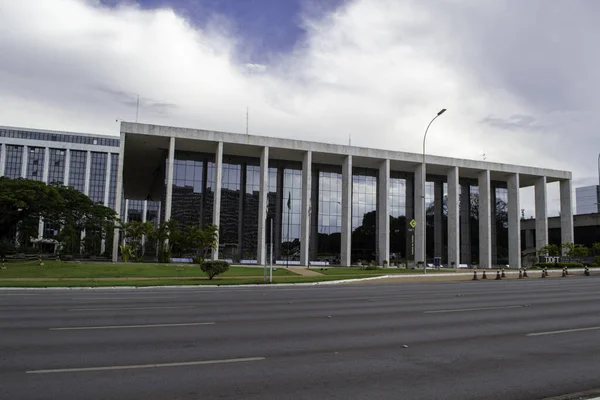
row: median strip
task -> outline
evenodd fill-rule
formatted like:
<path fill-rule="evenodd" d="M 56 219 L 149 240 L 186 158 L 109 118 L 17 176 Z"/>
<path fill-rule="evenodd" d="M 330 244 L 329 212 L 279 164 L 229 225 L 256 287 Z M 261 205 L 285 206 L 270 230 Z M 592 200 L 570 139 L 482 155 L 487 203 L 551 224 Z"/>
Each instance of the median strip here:
<path fill-rule="evenodd" d="M 67 310 L 69 311 L 108 311 L 129 310 L 133 310 L 156 309 L 176 309 L 189 308 L 193 308 L 196 306 L 158 306 L 154 307 L 151 306 L 147 307 L 131 307 L 109 308 L 77 308 Z"/>
<path fill-rule="evenodd" d="M 489 307 L 476 308 L 460 309 L 450 309 L 442 310 L 424 311 L 425 314 L 442 313 L 464 312 L 473 311 L 495 310 L 504 309 L 522 308 L 524 306 L 518 305 L 514 305 L 516 306 L 511 306 Z"/>
<path fill-rule="evenodd" d="M 531 333 L 524 335 L 527 336 L 538 336 L 551 335 L 568 333 L 579 332 L 585 331 L 600 330 L 600 325 L 595 327 L 579 328 L 563 330 L 553 331 L 543 332 Z"/>
<path fill-rule="evenodd" d="M 173 363 L 151 364 L 130 365 L 114 366 L 96 367 L 76 368 L 56 369 L 36 370 L 26 371 L 27 374 L 37 374 L 58 373 L 81 372 L 106 371 L 116 370 L 137 369 L 157 368 L 170 367 L 189 366 L 204 365 L 219 364 L 236 363 L 258 361 L 264 360 L 264 357 L 252 357 L 250 358 L 243 358 L 199 361 L 183 362 Z"/>
<path fill-rule="evenodd" d="M 77 327 L 69 327 L 49 328 L 49 330 L 54 331 L 81 330 L 90 330 L 113 329 L 121 329 L 144 328 L 174 327 L 200 326 L 205 325 L 214 325 L 216 322 L 198 322 L 196 323 L 185 323 L 163 324 L 132 325 L 125 325 L 103 326 Z"/>

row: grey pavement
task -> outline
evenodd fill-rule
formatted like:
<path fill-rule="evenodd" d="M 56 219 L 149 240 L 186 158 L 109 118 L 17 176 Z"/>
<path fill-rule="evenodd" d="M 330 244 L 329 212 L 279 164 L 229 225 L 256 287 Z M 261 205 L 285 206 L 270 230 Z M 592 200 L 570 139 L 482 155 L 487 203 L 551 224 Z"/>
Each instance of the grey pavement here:
<path fill-rule="evenodd" d="M 539 399 L 600 388 L 600 276 L 564 278 L 398 284 L 338 285 L 308 287 L 186 288 L 0 291 L 0 399 L 394 399 Z"/>

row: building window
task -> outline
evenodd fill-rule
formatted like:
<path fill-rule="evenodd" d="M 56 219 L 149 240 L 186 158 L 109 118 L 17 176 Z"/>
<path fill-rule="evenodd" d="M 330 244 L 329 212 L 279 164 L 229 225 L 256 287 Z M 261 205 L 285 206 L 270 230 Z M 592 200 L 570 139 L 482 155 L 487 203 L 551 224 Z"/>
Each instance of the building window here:
<path fill-rule="evenodd" d="M 27 179 L 40 181 L 43 180 L 43 169 L 45 153 L 45 148 L 39 148 L 29 147 L 28 150 L 29 151 L 27 163 Z"/>
<path fill-rule="evenodd" d="M 87 151 L 81 151 L 71 150 L 70 162 L 69 181 L 69 186 L 84 193 L 85 186 L 86 172 L 86 163 Z"/>
<path fill-rule="evenodd" d="M 22 177 L 23 148 L 23 146 L 19 146 L 7 145 L 6 148 L 7 153 L 6 156 L 6 160 L 5 175 L 10 178 L 14 179 Z"/>
<path fill-rule="evenodd" d="M 89 188 L 89 197 L 95 202 L 99 202 L 104 203 L 105 188 L 106 180 L 107 158 L 107 153 L 91 152 L 91 164 Z"/>
<path fill-rule="evenodd" d="M 119 159 L 118 154 L 110 154 L 111 160 L 110 180 L 109 189 L 109 207 L 116 211 L 116 204 L 115 206 L 116 198 L 117 176 L 119 168 Z"/>
<path fill-rule="evenodd" d="M 64 182 L 65 159 L 66 155 L 64 150 L 51 148 L 49 151 L 50 161 L 49 159 L 49 164 L 48 183 L 59 182 Z"/>

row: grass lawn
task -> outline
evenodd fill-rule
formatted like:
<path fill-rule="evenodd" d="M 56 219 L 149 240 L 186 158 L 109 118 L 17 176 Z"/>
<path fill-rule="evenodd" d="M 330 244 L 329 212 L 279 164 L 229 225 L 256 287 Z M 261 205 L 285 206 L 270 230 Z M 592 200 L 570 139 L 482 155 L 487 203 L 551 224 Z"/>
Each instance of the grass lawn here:
<path fill-rule="evenodd" d="M 73 281 L 0 281 L 0 287 L 22 287 L 35 288 L 58 287 L 102 287 L 125 286 L 134 286 L 138 287 L 155 286 L 186 285 L 229 285 L 252 284 L 264 284 L 263 278 L 214 278 L 212 281 L 207 278 L 199 278 L 197 279 L 173 280 L 155 280 L 137 281 L 133 280 L 103 281 L 89 281 L 91 280 Z M 337 280 L 340 278 L 327 276 L 319 277 L 280 277 L 273 277 L 273 283 L 301 283 L 325 281 Z"/>
<path fill-rule="evenodd" d="M 147 263 L 118 263 L 114 264 L 110 263 L 76 262 L 68 262 L 52 260 L 45 260 L 43 266 L 39 266 L 37 261 L 15 261 L 6 263 L 6 269 L 0 271 L 0 279 L 7 278 L 103 278 L 162 277 L 201 277 L 205 276 L 198 265 L 155 264 Z M 239 267 L 230 267 L 229 271 L 221 276 L 233 276 L 263 277 L 263 268 Z M 295 272 L 282 268 L 273 271 L 273 276 L 298 276 Z"/>
<path fill-rule="evenodd" d="M 313 267 L 312 270 L 325 275 L 337 275 L 341 276 L 360 275 L 368 275 L 373 276 L 399 274 L 419 274 L 424 273 L 422 269 L 409 270 L 402 268 L 382 268 L 375 270 L 367 270 L 356 267 L 329 267 L 326 269 L 321 270 L 321 267 Z M 453 269 L 435 270 L 428 269 L 427 273 L 433 273 L 456 272 Z"/>

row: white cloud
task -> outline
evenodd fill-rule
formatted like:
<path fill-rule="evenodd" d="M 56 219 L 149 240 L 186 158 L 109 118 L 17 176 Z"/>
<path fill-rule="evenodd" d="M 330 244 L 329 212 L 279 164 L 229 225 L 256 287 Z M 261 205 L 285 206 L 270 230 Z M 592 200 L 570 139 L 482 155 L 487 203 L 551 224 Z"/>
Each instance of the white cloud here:
<path fill-rule="evenodd" d="M 308 11 L 302 22 L 307 32 L 293 52 L 280 56 L 268 65 L 236 63 L 236 43 L 221 15 L 200 29 L 168 9 L 144 10 L 130 4 L 115 8 L 102 7 L 97 1 L 71 0 L 9 0 L 0 5 L 0 52 L 4 61 L 0 66 L 0 124 L 112 134 L 119 132 L 114 118 L 134 120 L 136 95 L 141 96 L 140 121 L 239 132 L 245 131 L 246 106 L 250 107 L 250 133 L 347 144 L 350 133 L 354 145 L 419 152 L 424 127 L 441 107 L 449 111 L 433 125 L 428 138 L 428 153 L 479 159 L 484 152 L 488 160 L 574 170 L 574 177 L 591 183 L 592 145 L 599 147 L 597 136 L 583 136 L 599 120 L 585 109 L 543 109 L 513 85 L 508 74 L 493 62 L 498 37 L 520 27 L 492 25 L 496 18 L 523 11 L 518 8 L 502 7 L 503 2 L 384 0 L 355 0 L 328 15 L 315 17 Z M 538 64 L 528 60 L 530 67 L 516 59 L 512 71 L 531 76 Z M 506 57 L 534 57 L 516 51 Z M 549 210 L 554 214 L 559 207 L 554 199 Z M 594 74 L 594 68 L 586 68 L 582 73 Z M 593 143 L 578 144 L 578 137 Z M 531 30 L 533 37 L 545 34 Z M 549 199 L 557 197 L 551 188 Z M 548 53 L 534 55 L 543 59 Z"/>

